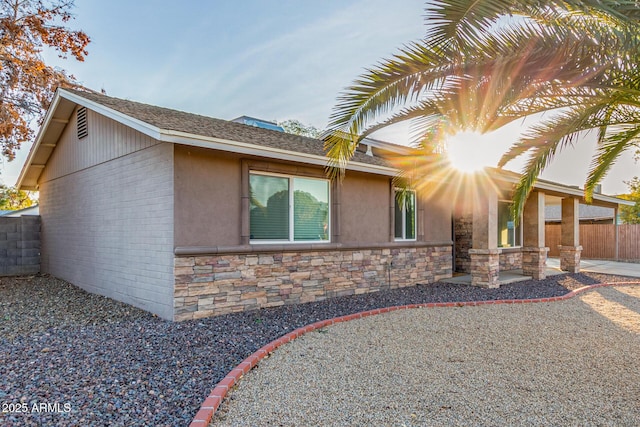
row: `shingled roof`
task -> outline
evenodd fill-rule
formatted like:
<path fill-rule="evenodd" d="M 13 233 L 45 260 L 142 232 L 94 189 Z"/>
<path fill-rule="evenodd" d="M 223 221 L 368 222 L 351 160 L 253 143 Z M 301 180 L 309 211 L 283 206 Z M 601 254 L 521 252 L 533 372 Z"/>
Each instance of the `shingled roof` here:
<path fill-rule="evenodd" d="M 201 136 L 217 138 L 284 150 L 321 156 L 325 156 L 323 141 L 317 139 L 260 128 L 243 124 L 181 111 L 108 96 L 92 92 L 64 89 L 66 91 L 161 129 L 182 132 Z M 356 152 L 351 161 L 373 165 L 389 167 L 390 165 L 381 158 Z"/>

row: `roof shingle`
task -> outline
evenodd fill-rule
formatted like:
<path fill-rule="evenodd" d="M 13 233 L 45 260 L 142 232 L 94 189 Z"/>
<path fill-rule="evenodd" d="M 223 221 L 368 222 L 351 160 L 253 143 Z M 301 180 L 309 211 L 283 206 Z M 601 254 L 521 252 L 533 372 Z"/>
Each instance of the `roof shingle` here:
<path fill-rule="evenodd" d="M 108 96 L 92 92 L 64 89 L 67 91 L 84 98 L 161 129 L 182 132 L 202 136 L 228 140 L 289 151 L 321 156 L 325 156 L 323 141 L 317 139 L 250 126 L 239 123 L 204 116 L 200 115 Z M 390 165 L 381 158 L 369 156 L 362 153 L 356 152 L 351 160 L 361 163 L 389 167 Z"/>

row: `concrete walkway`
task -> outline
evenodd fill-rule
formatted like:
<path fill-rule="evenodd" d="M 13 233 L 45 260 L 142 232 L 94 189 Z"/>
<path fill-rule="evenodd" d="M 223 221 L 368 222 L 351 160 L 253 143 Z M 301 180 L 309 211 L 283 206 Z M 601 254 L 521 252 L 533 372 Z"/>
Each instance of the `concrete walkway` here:
<path fill-rule="evenodd" d="M 604 260 L 588 260 L 582 259 L 580 264 L 581 272 L 589 272 L 619 275 L 633 277 L 640 277 L 640 263 L 629 263 Z M 532 279 L 531 276 L 525 276 L 520 268 L 516 270 L 500 271 L 499 276 L 500 285 Z M 546 271 L 547 276 L 550 276 L 567 273 L 560 269 L 560 258 L 547 258 Z M 459 284 L 471 284 L 471 275 L 462 275 L 446 279 L 441 280 L 441 282 Z"/>
<path fill-rule="evenodd" d="M 606 260 L 598 260 L 582 259 L 581 261 L 580 268 L 582 272 L 590 272 L 620 275 L 634 277 L 640 277 L 640 263 L 636 263 L 618 262 Z M 559 258 L 548 258 L 547 263 L 547 268 L 559 271 L 560 262 Z"/>

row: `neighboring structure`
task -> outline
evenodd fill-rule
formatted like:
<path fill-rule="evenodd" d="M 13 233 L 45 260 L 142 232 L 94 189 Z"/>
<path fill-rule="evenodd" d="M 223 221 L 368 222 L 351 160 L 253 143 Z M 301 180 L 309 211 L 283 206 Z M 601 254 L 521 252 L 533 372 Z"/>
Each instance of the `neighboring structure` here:
<path fill-rule="evenodd" d="M 5 217 L 19 217 L 23 215 L 32 215 L 39 216 L 39 205 L 36 204 L 32 206 L 18 210 L 0 211 L 0 216 Z"/>
<path fill-rule="evenodd" d="M 544 270 L 544 197 L 562 198 L 566 267 L 570 272 L 578 269 L 577 205 L 582 191 L 550 183 L 539 184 L 526 208 L 521 232 L 503 214 L 514 174 L 496 173 L 498 184 L 477 183 L 472 203 L 460 203 L 452 197 L 450 181 L 436 177 L 427 185 L 406 192 L 398 199 L 393 179 L 399 170 L 389 165 L 388 155 L 409 160 L 413 150 L 378 141 L 364 142 L 347 166 L 343 182 L 326 180 L 323 141 L 85 92 L 58 90 L 19 178 L 18 188 L 38 191 L 42 226 L 42 270 L 86 289 L 135 305 L 169 319 L 182 320 L 266 307 L 298 303 L 436 281 L 453 274 L 453 238 L 468 238 L 471 245 L 456 251 L 456 259 L 468 254 L 474 285 L 493 287 L 498 285 L 499 259 L 511 245 L 525 271 L 538 278 Z M 616 207 L 619 200 L 598 194 L 595 202 Z M 508 263 L 518 264 L 515 254 Z"/>
<path fill-rule="evenodd" d="M 579 206 L 579 220 L 580 224 L 615 224 L 614 219 L 615 209 L 611 207 L 594 206 L 580 203 Z M 561 205 L 549 205 L 545 207 L 545 219 L 548 224 L 553 223 L 561 223 Z"/>

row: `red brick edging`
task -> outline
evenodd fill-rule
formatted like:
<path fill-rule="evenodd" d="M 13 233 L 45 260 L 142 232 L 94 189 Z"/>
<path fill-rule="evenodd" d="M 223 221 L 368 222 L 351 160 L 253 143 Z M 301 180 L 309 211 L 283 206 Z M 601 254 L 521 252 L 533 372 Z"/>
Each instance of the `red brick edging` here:
<path fill-rule="evenodd" d="M 316 322 L 297 329 L 265 345 L 247 358 L 227 374 L 225 378 L 217 384 L 203 403 L 189 426 L 196 427 L 208 426 L 215 412 L 222 402 L 228 391 L 232 387 L 261 360 L 280 346 L 293 340 L 307 333 L 330 325 L 370 316 L 404 309 L 446 307 L 458 307 L 503 304 L 518 304 L 548 302 L 553 302 L 566 300 L 586 291 L 602 287 L 626 285 L 639 285 L 640 281 L 631 281 L 627 282 L 603 283 L 586 286 L 570 292 L 562 296 L 545 298 L 531 299 L 471 301 L 465 302 L 427 303 L 388 307 L 361 312 Z"/>

